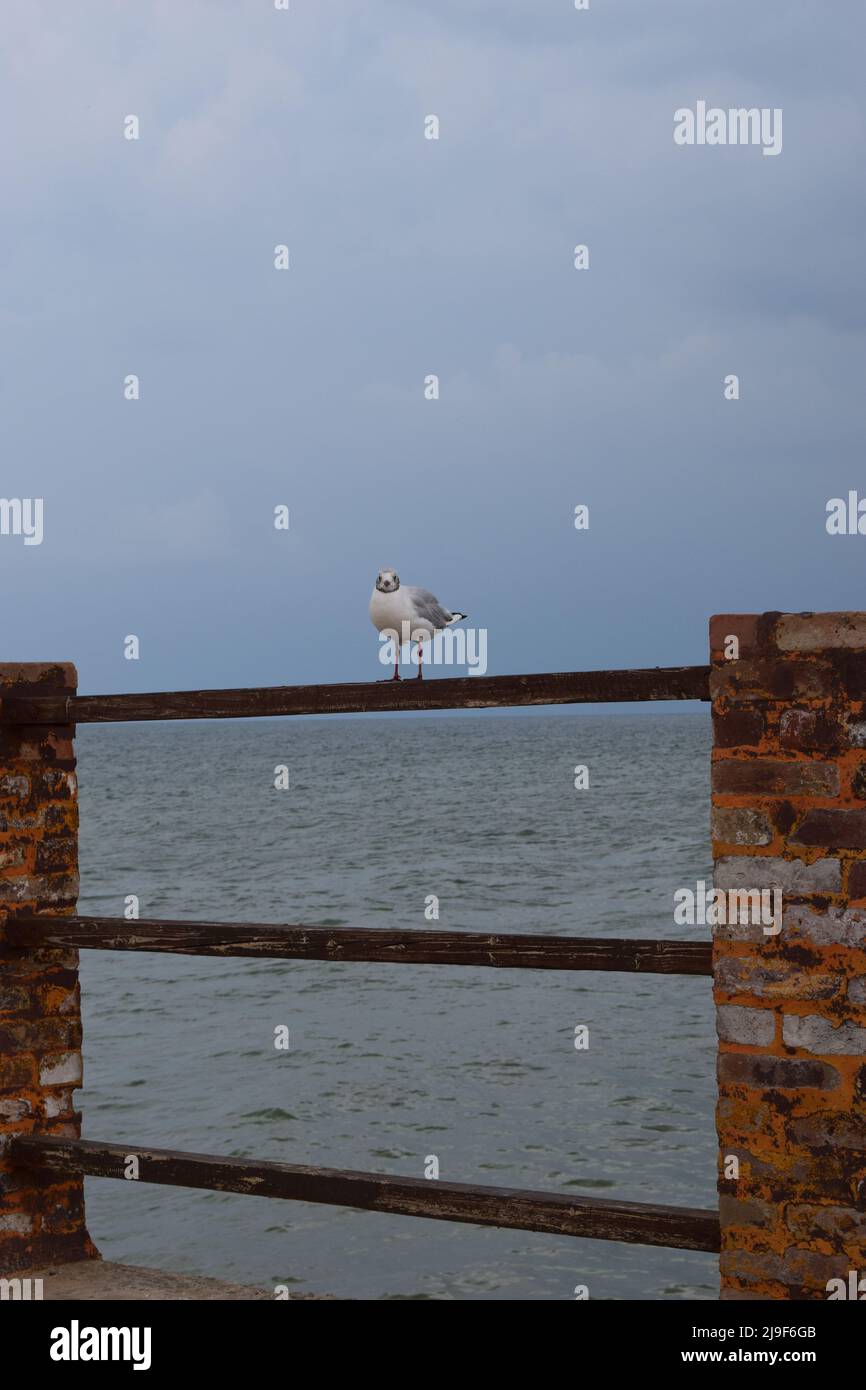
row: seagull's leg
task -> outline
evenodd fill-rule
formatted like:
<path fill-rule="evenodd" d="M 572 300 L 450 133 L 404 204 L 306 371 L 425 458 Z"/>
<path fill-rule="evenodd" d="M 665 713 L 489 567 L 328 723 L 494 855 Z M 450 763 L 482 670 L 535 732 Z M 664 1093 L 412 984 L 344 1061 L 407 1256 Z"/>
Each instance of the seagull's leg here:
<path fill-rule="evenodd" d="M 395 659 L 395 666 L 394 673 L 391 680 L 396 681 L 402 680 L 399 673 L 399 667 L 400 649 L 398 645 L 396 652 Z"/>
<path fill-rule="evenodd" d="M 420 642 L 418 645 L 418 668 L 417 679 L 423 679 L 423 647 Z"/>

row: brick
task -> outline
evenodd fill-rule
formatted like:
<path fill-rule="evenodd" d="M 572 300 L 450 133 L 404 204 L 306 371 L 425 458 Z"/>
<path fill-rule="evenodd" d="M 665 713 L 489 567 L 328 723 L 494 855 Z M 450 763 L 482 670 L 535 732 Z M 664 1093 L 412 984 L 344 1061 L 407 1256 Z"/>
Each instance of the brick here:
<path fill-rule="evenodd" d="M 793 1247 L 782 1255 L 738 1249 L 724 1250 L 720 1260 L 722 1274 L 748 1279 L 769 1279 L 785 1285 L 814 1289 L 822 1297 L 826 1297 L 826 1283 L 833 1278 L 847 1278 L 850 1259 L 843 1253 L 828 1255 L 821 1252 Z"/>
<path fill-rule="evenodd" d="M 829 858 L 818 859 L 812 865 L 796 859 L 766 856 L 737 855 L 720 857 L 715 863 L 713 877 L 714 886 L 722 889 L 741 888 L 751 889 L 780 888 L 784 894 L 799 895 L 837 893 L 841 890 L 841 867 L 838 860 Z"/>
<path fill-rule="evenodd" d="M 55 694 L 60 690 L 73 693 L 77 685 L 77 670 L 72 662 L 10 662 L 0 665 L 0 688 L 5 696 L 17 696 L 28 694 Z"/>
<path fill-rule="evenodd" d="M 0 905 L 5 905 L 9 907 L 32 902 L 37 898 L 41 906 L 71 906 L 76 902 L 78 894 L 78 877 L 76 873 L 19 877 L 8 879 L 0 879 Z"/>
<path fill-rule="evenodd" d="M 785 1211 L 786 1224 L 792 1235 L 801 1240 L 811 1240 L 821 1235 L 833 1238 L 841 1232 L 843 1237 L 866 1247 L 866 1212 L 851 1207 L 829 1206 L 820 1206 L 812 1204 L 790 1204 Z"/>
<path fill-rule="evenodd" d="M 844 1149 L 854 1151 L 866 1161 L 866 1127 L 861 1114 L 837 1113 L 821 1113 L 799 1117 L 788 1121 L 786 1128 L 789 1139 L 793 1144 L 816 1149 L 828 1148 L 833 1151 Z"/>
<path fill-rule="evenodd" d="M 38 1056 L 48 1052 L 68 1051 L 81 1045 L 81 1023 L 79 1018 L 65 1018 L 58 1016 L 49 1016 L 10 1022 L 0 1021 L 0 1053 L 10 1055 L 15 1052 L 29 1051 Z"/>
<path fill-rule="evenodd" d="M 774 829 L 765 813 L 748 808 L 732 807 L 714 807 L 712 813 L 711 823 L 713 840 L 721 843 L 762 846 L 771 843 L 774 837 Z"/>
<path fill-rule="evenodd" d="M 866 1177 L 866 1157 L 844 1150 L 831 1152 L 823 1150 L 801 1153 L 788 1150 L 753 1152 L 750 1148 L 730 1144 L 724 1157 L 735 1156 L 739 1163 L 739 1177 L 734 1180 L 720 1180 L 719 1190 L 736 1196 L 741 1191 L 747 1191 L 750 1196 L 776 1203 L 778 1210 L 794 1194 L 802 1201 L 834 1201 L 846 1206 L 859 1200 L 860 1187 Z"/>
<path fill-rule="evenodd" d="M 822 808 L 808 811 L 800 825 L 789 837 L 792 843 L 808 846 L 817 846 L 839 849 L 866 849 L 866 810 L 854 810 Z"/>
<path fill-rule="evenodd" d="M 25 800 L 30 795 L 31 787 L 30 779 L 27 775 L 12 773 L 0 774 L 0 799 L 18 801 Z"/>
<path fill-rule="evenodd" d="M 726 1042 L 752 1046 L 768 1046 L 773 1043 L 775 1036 L 775 1016 L 770 1010 L 732 1005 L 720 1005 L 716 1012 L 717 1026 L 719 1038 Z"/>
<path fill-rule="evenodd" d="M 824 1091 L 836 1090 L 840 1085 L 841 1078 L 838 1071 L 827 1063 L 820 1061 L 780 1058 L 737 1053 L 722 1053 L 718 1060 L 718 1080 L 723 1082 L 763 1089 L 816 1089 Z"/>
<path fill-rule="evenodd" d="M 25 1119 L 32 1113 L 32 1103 L 24 1097 L 8 1097 L 0 1099 L 0 1125 L 8 1124 Z"/>
<path fill-rule="evenodd" d="M 48 1056 L 43 1059 L 40 1067 L 39 1080 L 41 1086 L 80 1086 L 82 1082 L 82 1065 L 80 1051 Z"/>
<path fill-rule="evenodd" d="M 713 712 L 712 716 L 714 741 L 715 746 L 726 748 L 748 746 L 755 746 L 761 742 L 765 732 L 766 722 L 763 713 L 757 709 L 734 709 Z"/>
<path fill-rule="evenodd" d="M 727 995 L 750 995 L 758 998 L 775 999 L 821 1000 L 839 998 L 844 994 L 845 980 L 842 973 L 816 970 L 807 966 L 802 967 L 782 961 L 765 962 L 760 960 L 729 956 L 724 956 L 714 961 L 714 983 L 717 990 Z"/>
<path fill-rule="evenodd" d="M 848 893 L 851 899 L 866 898 L 866 862 L 854 862 L 849 866 Z"/>
<path fill-rule="evenodd" d="M 861 651 L 866 649 L 866 613 L 793 614 L 781 615 L 777 620 L 775 632 L 776 645 L 780 652 L 811 653 L 836 649 L 855 649 Z"/>
<path fill-rule="evenodd" d="M 7 1233 L 25 1235 L 31 1234 L 35 1227 L 34 1217 L 25 1213 L 17 1212 L 0 1214 L 0 1233 Z"/>
<path fill-rule="evenodd" d="M 73 1093 L 71 1088 L 57 1089 L 46 1092 L 44 1099 L 44 1111 L 46 1119 L 66 1119 L 74 1114 Z"/>
<path fill-rule="evenodd" d="M 46 971 L 45 976 L 37 990 L 39 1006 L 46 1014 L 77 1015 L 80 1010 L 80 993 L 75 970 L 58 970 L 50 974 Z"/>
<path fill-rule="evenodd" d="M 30 1054 L 19 1054 L 14 1056 L 5 1055 L 0 1057 L 0 1093 L 4 1092 L 28 1090 L 36 1083 L 36 1062 Z"/>
<path fill-rule="evenodd" d="M 35 731 L 21 726 L 0 729 L 0 761 L 35 762 L 60 760 L 70 762 L 74 759 L 73 741 L 53 730 L 43 735 L 40 726 L 35 726 Z"/>
<path fill-rule="evenodd" d="M 9 906 L 26 902 L 32 899 L 32 895 L 30 879 L 26 877 L 14 878 L 0 878 L 0 905 Z"/>
<path fill-rule="evenodd" d="M 708 689 L 714 702 L 727 697 L 741 702 L 802 701 L 827 698 L 833 691 L 833 672 L 829 663 L 761 660 L 731 662 L 712 668 Z"/>
<path fill-rule="evenodd" d="M 712 768 L 712 787 L 716 793 L 797 796 L 807 795 L 825 797 L 838 796 L 840 788 L 839 769 L 835 765 L 822 762 L 800 760 L 783 762 L 758 757 L 749 759 L 726 759 L 714 762 Z"/>
<path fill-rule="evenodd" d="M 753 1199 L 741 1200 L 732 1196 L 724 1195 L 719 1198 L 719 1213 L 721 1221 L 728 1226 L 750 1226 L 765 1227 L 774 1225 L 776 1213 L 773 1206 L 763 1201 Z"/>
<path fill-rule="evenodd" d="M 29 810 L 24 806 L 12 814 L 7 804 L 5 808 L 0 805 L 0 833 L 11 831 L 30 830 L 44 827 L 47 810 L 43 805 Z"/>
<path fill-rule="evenodd" d="M 835 668 L 837 684 L 841 687 L 841 691 L 851 704 L 862 702 L 866 697 L 866 651 L 837 651 L 833 656 L 833 664 Z M 848 722 L 853 722 L 862 711 L 852 711 L 848 717 Z"/>
<path fill-rule="evenodd" d="M 74 869 L 77 862 L 77 848 L 74 835 L 68 835 L 46 837 L 37 843 L 34 867 L 37 874 L 53 872 L 57 870 Z"/>
<path fill-rule="evenodd" d="M 866 945 L 866 909 L 830 907 L 820 911 L 804 904 L 792 904 L 783 907 L 783 936 L 786 941 L 799 941 L 820 946 L 837 945 L 852 947 Z"/>
<path fill-rule="evenodd" d="M 819 1015 L 788 1015 L 783 1018 L 783 1041 L 788 1046 L 807 1051 L 817 1056 L 832 1055 L 860 1055 L 866 1053 L 866 1029 L 850 1022 L 835 1026 L 827 1019 Z"/>
<path fill-rule="evenodd" d="M 47 801 L 65 801 L 74 797 L 77 789 L 75 773 L 47 765 L 43 765 L 31 774 L 32 793 Z"/>
<path fill-rule="evenodd" d="M 44 1123 L 43 1130 L 49 1136 L 57 1138 L 77 1138 L 80 1131 L 80 1115 L 76 1111 L 69 1117 L 59 1116 Z"/>
<path fill-rule="evenodd" d="M 766 1144 L 771 1139 L 781 1145 L 785 1139 L 782 1116 L 776 1106 L 750 1095 L 744 1100 L 742 1087 L 730 1088 L 723 1081 L 719 1086 L 719 1099 L 717 1107 L 717 1124 L 725 1151 L 739 1139 L 755 1144 Z"/>
<path fill-rule="evenodd" d="M 64 1193 L 53 1201 L 43 1202 L 40 1227 L 41 1231 L 50 1234 L 66 1234 L 80 1227 L 84 1213 L 83 1197 L 80 1192 L 74 1194 Z"/>
<path fill-rule="evenodd" d="M 742 923 L 733 920 L 726 923 L 712 926 L 713 940 L 720 942 L 746 942 L 756 945 L 762 945 L 767 943 L 772 934 L 766 932 L 761 924 L 756 921 Z"/>
<path fill-rule="evenodd" d="M 758 615 L 728 614 L 711 616 L 709 627 L 711 652 L 714 658 L 723 659 L 728 638 L 732 636 L 737 638 L 739 659 L 754 655 L 759 648 L 758 623 Z"/>
<path fill-rule="evenodd" d="M 839 752 L 848 746 L 848 730 L 836 720 L 822 711 L 798 709 L 786 709 L 782 714 L 779 725 L 781 746 L 786 749 L 808 751 Z"/>
<path fill-rule="evenodd" d="M 851 746 L 857 748 L 866 748 L 866 722 L 860 721 L 848 723 L 848 739 Z"/>
<path fill-rule="evenodd" d="M 44 824 L 46 829 L 59 829 L 64 828 L 74 831 L 78 828 L 78 809 L 76 803 L 49 803 L 44 808 Z"/>
<path fill-rule="evenodd" d="M 27 1009 L 30 1002 L 30 996 L 27 990 L 19 985 L 5 984 L 0 975 L 0 1017 L 9 1013 L 17 1014 Z"/>

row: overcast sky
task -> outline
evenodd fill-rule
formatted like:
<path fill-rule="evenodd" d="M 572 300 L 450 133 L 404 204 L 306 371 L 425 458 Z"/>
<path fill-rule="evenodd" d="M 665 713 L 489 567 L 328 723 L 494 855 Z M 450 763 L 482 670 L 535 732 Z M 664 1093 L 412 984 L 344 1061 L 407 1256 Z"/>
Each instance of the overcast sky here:
<path fill-rule="evenodd" d="M 85 692 L 376 678 L 383 674 L 366 606 L 377 569 L 390 565 L 487 629 L 492 673 L 703 662 L 712 612 L 866 608 L 866 538 L 827 535 L 827 499 L 866 488 L 863 5 L 852 0 L 592 0 L 587 13 L 562 0 L 293 0 L 287 14 L 267 0 L 3 0 L 1 79 L 0 496 L 45 499 L 43 544 L 0 535 L 3 660 L 74 659 Z M 676 146 L 673 112 L 697 104 L 782 108 L 784 148 Z M 291 507 L 290 532 L 274 530 L 273 507 Z M 139 635 L 141 660 L 123 659 L 125 635 Z M 124 377 L 140 376 L 140 400 L 124 400 Z M 275 245 L 289 245 L 290 270 L 274 269 Z M 589 269 L 573 269 L 575 244 L 589 246 Z M 578 503 L 590 507 L 589 531 L 573 529 Z M 724 399 L 724 378 L 739 375 L 740 400 Z M 424 400 L 427 375 L 440 376 L 440 400 Z M 140 118 L 139 140 L 123 138 L 127 115 Z M 440 119 L 439 141 L 423 137 L 429 114 Z"/>

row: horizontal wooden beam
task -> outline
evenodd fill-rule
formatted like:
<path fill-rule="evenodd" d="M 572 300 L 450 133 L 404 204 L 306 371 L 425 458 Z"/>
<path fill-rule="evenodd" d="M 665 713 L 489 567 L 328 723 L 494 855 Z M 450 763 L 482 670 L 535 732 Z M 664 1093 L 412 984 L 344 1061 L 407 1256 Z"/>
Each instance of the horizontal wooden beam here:
<path fill-rule="evenodd" d="M 0 722 L 16 724 L 69 723 L 235 718 L 529 706 L 587 703 L 709 699 L 709 666 L 447 678 L 362 683 L 80 696 L 44 695 L 0 700 Z"/>
<path fill-rule="evenodd" d="M 19 949 L 75 947 L 230 957 L 270 957 L 305 960 L 477 966 L 504 968 L 617 971 L 645 973 L 711 975 L 711 943 L 629 938 L 588 938 L 548 935 L 483 933 L 413 929 L 404 930 L 335 928 L 246 923 L 89 917 L 24 916 L 7 920 L 6 942 Z"/>
<path fill-rule="evenodd" d="M 127 1179 L 131 1158 L 137 1159 L 137 1181 L 302 1201 L 440 1220 L 572 1236 L 705 1251 L 720 1250 L 719 1217 L 715 1211 L 567 1196 L 549 1192 L 471 1185 L 344 1170 L 336 1170 L 81 1140 L 29 1137 L 10 1140 L 12 1162 L 53 1172 L 77 1172 L 92 1176 Z"/>

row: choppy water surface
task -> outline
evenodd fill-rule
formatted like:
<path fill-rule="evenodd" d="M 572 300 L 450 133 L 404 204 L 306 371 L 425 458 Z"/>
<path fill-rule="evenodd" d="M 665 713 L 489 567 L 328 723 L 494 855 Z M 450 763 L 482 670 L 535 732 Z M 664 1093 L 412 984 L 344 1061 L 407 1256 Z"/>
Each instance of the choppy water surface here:
<path fill-rule="evenodd" d="M 82 964 L 86 1048 L 85 1137 L 422 1177 L 426 1155 L 438 1155 L 442 1179 L 707 1207 L 715 1204 L 714 1041 L 710 991 L 706 978 L 234 960 L 86 952 Z M 672 890 L 709 875 L 708 721 L 701 715 L 576 715 L 273 722 L 80 728 L 82 911 L 120 916 L 126 894 L 139 895 L 142 916 L 424 928 L 426 895 L 439 895 L 441 929 L 694 938 L 699 929 L 673 926 Z M 107 1258 L 357 1298 L 568 1299 L 582 1282 L 594 1298 L 716 1298 L 714 1256 L 112 1181 L 88 1180 L 89 1228 Z M 590 767 L 590 790 L 573 789 L 577 763 Z M 291 1051 L 274 1050 L 274 1029 L 289 1026 Z M 574 1050 L 574 1028 L 589 1025 L 590 1050 Z M 274 790 L 277 764 L 290 768 L 290 790 Z"/>

